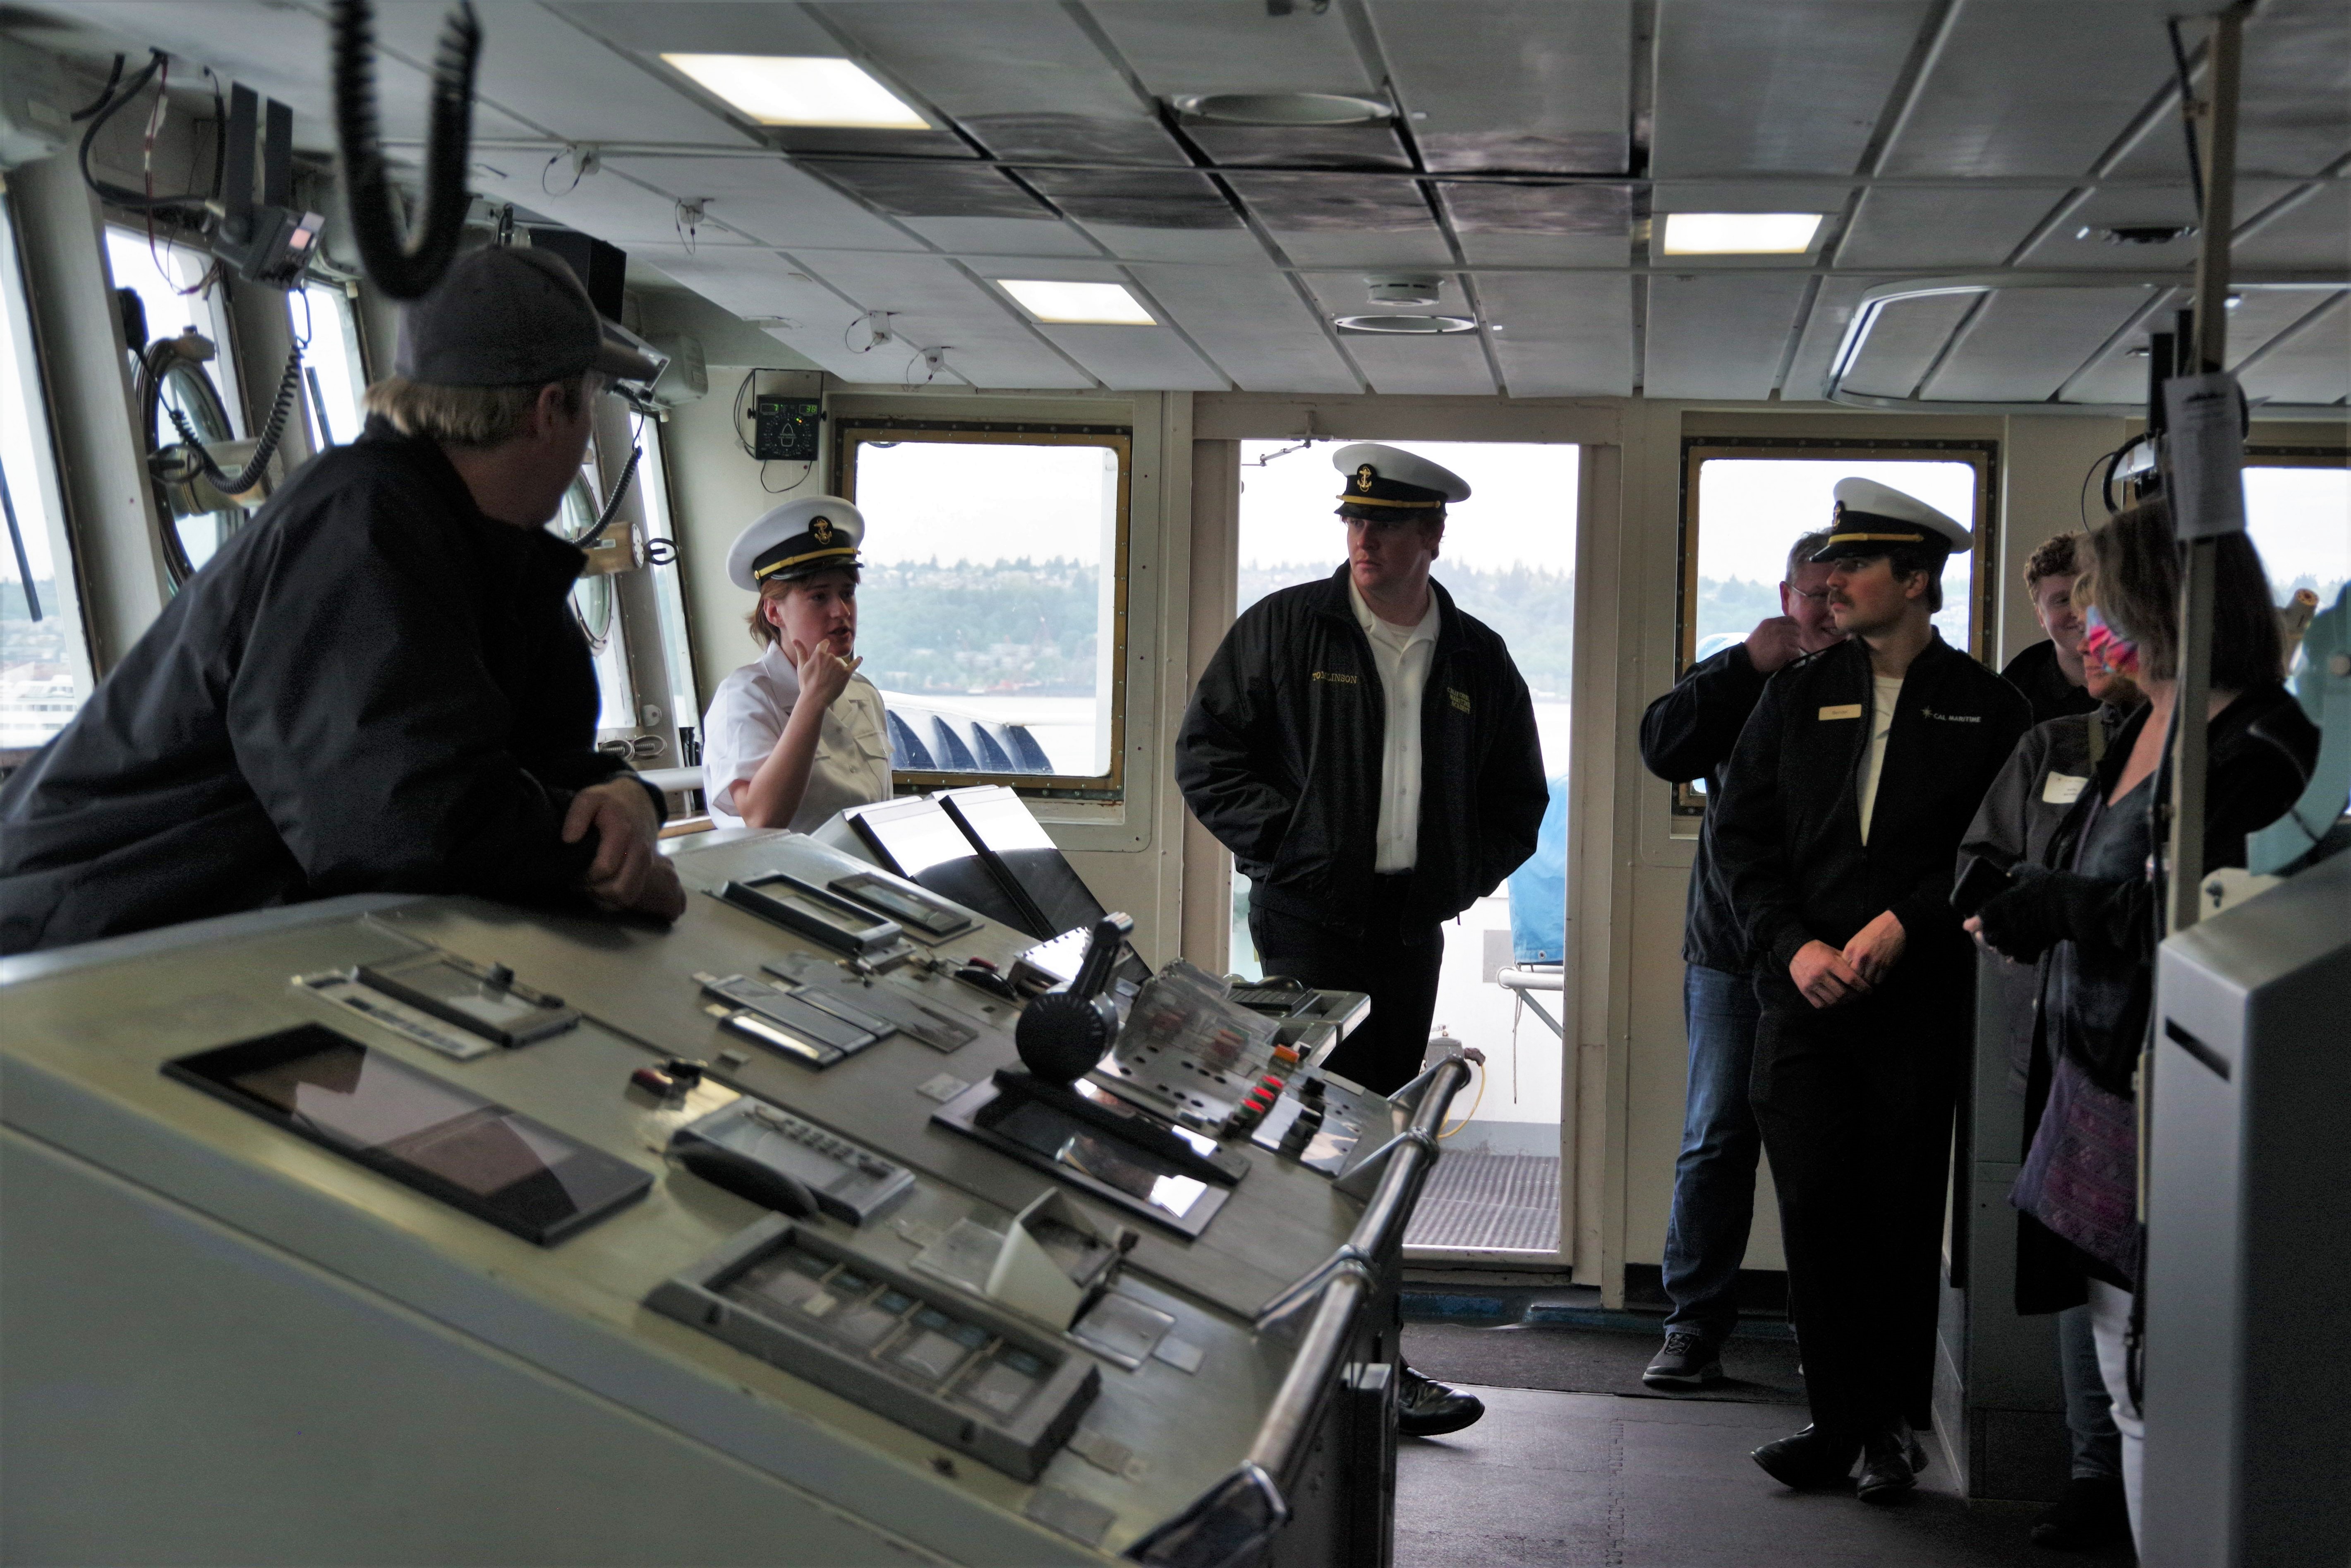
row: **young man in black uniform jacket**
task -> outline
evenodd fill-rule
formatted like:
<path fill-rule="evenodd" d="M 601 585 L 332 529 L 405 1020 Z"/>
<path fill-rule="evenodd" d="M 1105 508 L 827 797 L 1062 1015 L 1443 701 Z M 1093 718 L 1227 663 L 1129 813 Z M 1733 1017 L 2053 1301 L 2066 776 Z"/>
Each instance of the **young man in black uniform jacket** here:
<path fill-rule="evenodd" d="M 1252 883 L 1250 929 L 1266 972 L 1371 996 L 1370 1018 L 1328 1061 L 1330 1070 L 1385 1095 L 1414 1077 L 1426 1051 L 1443 949 L 1440 924 L 1490 892 L 1533 852 L 1549 796 L 1530 695 L 1499 636 L 1459 610 L 1427 573 L 1442 538 L 1445 505 L 1469 494 L 1459 476 L 1399 448 L 1356 443 L 1333 455 L 1347 481 L 1338 512 L 1348 520 L 1349 562 L 1325 580 L 1279 591 L 1241 614 L 1203 673 L 1176 737 L 1176 778 L 1194 815 L 1228 849 Z M 1400 1430 L 1420 1437 L 1457 1430 L 1479 1418 L 1482 1403 L 1405 1368 L 1398 1402 Z"/>
<path fill-rule="evenodd" d="M 1844 480 L 1829 545 L 1831 612 L 1850 640 L 1774 675 L 1739 741 L 1716 811 L 1715 838 L 1724 877 L 1753 945 L 1761 1015 L 1750 1093 L 1778 1189 L 1792 1305 L 1813 1420 L 1804 1431 L 1756 1450 L 1757 1463 L 1787 1485 L 1833 1485 L 1863 1461 L 1859 1496 L 1884 1502 L 1908 1490 L 1926 1458 L 1911 1431 L 1928 1421 L 1938 1300 L 1937 1264 L 1954 1097 L 1969 1048 L 1973 950 L 1949 903 L 1959 841 L 2030 719 L 2026 701 L 2003 681 L 1940 640 L 1931 624 L 1945 553 L 1969 540 L 1963 527 L 1913 498 L 1868 481 Z"/>
<path fill-rule="evenodd" d="M 1661 1270 L 1662 1284 L 1673 1306 L 1664 1324 L 1664 1344 L 1643 1374 L 1646 1385 L 1663 1389 L 1702 1387 L 1721 1379 L 1719 1347 L 1738 1324 L 1737 1285 L 1750 1230 L 1761 1141 L 1748 1097 L 1757 1014 L 1747 940 L 1718 873 L 1710 815 L 1702 824 L 1688 885 L 1684 941 L 1684 1004 L 1688 1061 L 1684 1121 Z M 1722 771 L 1771 675 L 1793 660 L 1839 642 L 1826 605 L 1827 568 L 1811 560 L 1828 535 L 1811 532 L 1790 550 L 1780 589 L 1782 614 L 1761 622 L 1745 640 L 1696 664 L 1644 712 L 1640 731 L 1642 759 L 1649 772 L 1672 783 L 1705 779 L 1709 801 L 1720 799 Z"/>
<path fill-rule="evenodd" d="M 584 555 L 542 528 L 579 469 L 602 373 L 643 360 L 605 337 L 584 291 L 562 263 L 543 253 L 496 250 L 470 254 L 403 319 L 399 375 L 369 392 L 424 428 L 409 435 L 376 416 L 360 440 L 310 462 L 185 586 L 69 724 L 0 789 L 0 953 L 53 947 L 212 915 L 355 892 L 472 893 L 512 901 L 580 897 L 673 919 L 684 897 L 656 843 L 662 797 L 593 746 L 600 699 L 591 663 L 567 602 Z"/>

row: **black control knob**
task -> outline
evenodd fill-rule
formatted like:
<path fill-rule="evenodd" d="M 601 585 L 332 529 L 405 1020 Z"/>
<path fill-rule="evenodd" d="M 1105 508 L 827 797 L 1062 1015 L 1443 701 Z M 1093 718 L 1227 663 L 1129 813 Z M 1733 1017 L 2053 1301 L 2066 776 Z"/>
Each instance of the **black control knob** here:
<path fill-rule="evenodd" d="M 1090 1071 L 1110 1049 L 1118 1024 L 1115 1006 L 1107 997 L 1079 998 L 1068 992 L 1054 992 L 1033 999 L 1020 1016 L 1016 1030 L 1016 1045 L 1022 1062 L 1038 1079 L 1055 1083 L 1068 1083 Z"/>

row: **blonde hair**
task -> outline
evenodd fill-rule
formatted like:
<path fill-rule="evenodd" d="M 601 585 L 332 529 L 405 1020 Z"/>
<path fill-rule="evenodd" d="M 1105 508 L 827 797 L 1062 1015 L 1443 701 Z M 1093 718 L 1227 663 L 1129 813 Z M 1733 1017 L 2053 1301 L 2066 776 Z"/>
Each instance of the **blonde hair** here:
<path fill-rule="evenodd" d="M 448 445 L 475 448 L 496 446 L 519 434 L 545 384 L 560 387 L 565 417 L 576 417 L 590 392 L 590 371 L 554 383 L 481 387 L 445 386 L 415 382 L 396 374 L 371 384 L 363 396 L 367 413 L 385 418 L 404 435 L 427 437 Z"/>

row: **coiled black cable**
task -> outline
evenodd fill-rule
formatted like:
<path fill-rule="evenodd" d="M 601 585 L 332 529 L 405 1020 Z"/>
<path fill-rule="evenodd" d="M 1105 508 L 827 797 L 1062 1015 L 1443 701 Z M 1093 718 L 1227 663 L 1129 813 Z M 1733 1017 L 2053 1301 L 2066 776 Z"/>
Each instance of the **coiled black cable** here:
<path fill-rule="evenodd" d="M 204 216 L 201 207 L 205 194 L 195 193 L 157 197 L 112 183 L 99 177 L 89 166 L 96 139 L 124 106 L 131 102 L 167 65 L 169 57 L 161 50 L 152 52 L 150 62 L 117 89 L 111 89 L 83 112 L 90 116 L 78 148 L 78 167 L 87 187 L 102 200 L 129 211 L 178 214 L 193 226 L 201 225 Z"/>
<path fill-rule="evenodd" d="M 429 118 L 423 213 L 417 235 L 405 235 L 388 162 L 382 152 L 375 89 L 373 18 L 371 0 L 336 0 L 333 11 L 332 74 L 338 141 L 354 243 L 370 280 L 389 298 L 406 301 L 423 297 L 438 283 L 455 256 L 472 196 L 466 187 L 474 82 L 481 45 L 481 30 L 471 5 L 463 0 L 449 14 L 436 49 Z"/>
<path fill-rule="evenodd" d="M 302 382 L 300 351 L 298 347 L 290 353 L 276 395 L 251 458 L 243 469 L 233 475 L 222 469 L 179 409 L 166 402 L 162 406 L 202 471 L 225 497 L 243 495 L 261 481 L 278 445 L 298 401 Z M 160 393 L 162 377 L 153 378 Z"/>
<path fill-rule="evenodd" d="M 634 448 L 601 514 L 593 525 L 570 542 L 583 549 L 590 548 L 602 535 L 615 518 L 633 479 L 643 455 L 642 445 Z"/>

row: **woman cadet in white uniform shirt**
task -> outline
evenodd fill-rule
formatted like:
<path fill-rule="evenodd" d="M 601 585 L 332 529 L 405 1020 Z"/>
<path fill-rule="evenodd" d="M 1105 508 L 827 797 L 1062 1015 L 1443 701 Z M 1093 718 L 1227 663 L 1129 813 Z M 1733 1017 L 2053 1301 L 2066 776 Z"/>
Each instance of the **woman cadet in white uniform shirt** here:
<path fill-rule="evenodd" d="M 728 555 L 728 574 L 735 585 L 760 595 L 749 628 L 765 650 L 758 660 L 737 669 L 720 684 L 704 720 L 704 792 L 716 826 L 780 827 L 810 831 L 844 807 L 885 800 L 892 794 L 890 750 L 881 695 L 857 670 L 855 600 L 863 521 L 854 506 L 836 497 L 798 499 L 766 513 L 740 534 Z"/>

